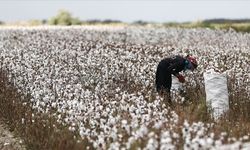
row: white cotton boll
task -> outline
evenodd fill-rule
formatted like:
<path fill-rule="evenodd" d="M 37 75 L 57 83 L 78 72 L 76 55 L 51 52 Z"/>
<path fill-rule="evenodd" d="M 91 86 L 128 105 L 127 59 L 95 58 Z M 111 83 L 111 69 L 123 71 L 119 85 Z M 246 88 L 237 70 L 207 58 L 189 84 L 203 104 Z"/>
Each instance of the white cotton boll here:
<path fill-rule="evenodd" d="M 93 78 L 92 80 L 91 78 L 90 83 L 93 84 L 94 82 Z"/>
<path fill-rule="evenodd" d="M 222 132 L 221 135 L 222 136 L 224 137 L 228 135 L 228 133 L 226 132 Z"/>
<path fill-rule="evenodd" d="M 99 148 L 105 149 L 106 146 L 105 141 L 103 136 L 98 136 L 98 141 L 97 141 Z"/>
<path fill-rule="evenodd" d="M 189 128 L 185 127 L 183 128 L 182 129 L 182 133 L 184 137 L 189 133 Z"/>
<path fill-rule="evenodd" d="M 200 147 L 208 147 L 208 145 L 206 141 L 206 139 L 199 139 L 198 142 Z"/>
<path fill-rule="evenodd" d="M 180 137 L 179 134 L 174 132 L 172 137 L 177 139 L 178 138 Z"/>
<path fill-rule="evenodd" d="M 215 62 L 214 65 L 217 69 L 218 67 L 218 62 Z"/>
<path fill-rule="evenodd" d="M 187 120 L 185 120 L 183 125 L 185 125 L 183 126 L 188 128 L 189 126 L 189 124 Z"/>
<path fill-rule="evenodd" d="M 170 131 L 166 131 L 162 133 L 161 136 L 164 137 L 170 137 Z"/>
<path fill-rule="evenodd" d="M 207 138 L 206 142 L 207 144 L 212 146 L 214 144 L 214 140 L 211 138 Z"/>
<path fill-rule="evenodd" d="M 93 141 L 93 146 L 96 150 L 98 147 L 98 143 L 95 141 Z"/>
<path fill-rule="evenodd" d="M 135 112 L 135 114 L 140 114 L 140 110 L 138 109 L 136 109 Z"/>
<path fill-rule="evenodd" d="M 119 106 L 122 107 L 119 109 L 126 111 L 128 110 L 128 105 L 123 105 Z"/>
<path fill-rule="evenodd" d="M 156 150 L 158 147 L 158 141 L 156 139 L 152 138 L 151 137 L 148 141 L 147 146 L 146 144 L 145 150 Z"/>
<path fill-rule="evenodd" d="M 198 150 L 201 146 L 197 141 L 196 142 L 191 144 L 191 148 L 195 150 Z"/>
<path fill-rule="evenodd" d="M 210 133 L 210 135 L 209 136 L 213 139 L 215 137 L 215 133 Z"/>
<path fill-rule="evenodd" d="M 202 137 L 204 135 L 204 131 L 203 130 L 199 130 L 197 133 L 198 138 L 199 137 Z"/>
<path fill-rule="evenodd" d="M 215 142 L 215 146 L 221 146 L 222 145 L 222 141 L 220 140 L 216 140 Z"/>
<path fill-rule="evenodd" d="M 185 97 L 181 97 L 181 101 L 182 103 L 185 102 Z"/>
<path fill-rule="evenodd" d="M 235 150 L 242 149 L 242 143 L 240 142 L 236 142 L 232 144 L 220 145 L 222 146 L 217 146 L 217 149 L 228 150 Z"/>
<path fill-rule="evenodd" d="M 100 119 L 101 116 L 99 112 L 96 113 L 94 118 L 96 119 Z"/>
<path fill-rule="evenodd" d="M 78 100 L 74 99 L 73 101 L 72 99 L 72 105 L 78 108 L 79 103 Z"/>
<path fill-rule="evenodd" d="M 150 85 L 150 81 L 148 80 L 146 80 L 145 83 L 146 86 L 149 86 Z"/>
<path fill-rule="evenodd" d="M 184 137 L 185 143 L 190 143 L 191 141 L 191 134 L 188 134 Z"/>
<path fill-rule="evenodd" d="M 73 131 L 71 132 L 75 131 L 75 127 L 71 127 L 70 125 L 69 130 L 69 131 Z"/>
<path fill-rule="evenodd" d="M 155 137 L 155 133 L 154 132 L 150 132 L 148 135 L 148 137 L 151 137 L 149 138 Z"/>
<path fill-rule="evenodd" d="M 52 102 L 51 105 L 54 109 L 55 108 L 57 107 L 57 103 L 56 102 Z"/>
<path fill-rule="evenodd" d="M 172 142 L 172 141 L 171 137 L 164 137 L 166 138 L 161 138 L 161 144 L 168 144 Z"/>
<path fill-rule="evenodd" d="M 243 136 L 243 140 L 249 140 L 249 136 L 248 135 L 244 135 L 246 136 Z"/>
<path fill-rule="evenodd" d="M 116 132 L 112 132 L 111 131 L 110 136 L 114 141 L 117 141 L 118 137 L 117 138 L 117 133 Z"/>
<path fill-rule="evenodd" d="M 116 124 L 116 119 L 112 117 L 109 119 L 109 124 L 112 125 Z"/>
<path fill-rule="evenodd" d="M 106 107 L 106 112 L 109 113 L 110 112 L 110 108 L 108 107 Z"/>
<path fill-rule="evenodd" d="M 136 134 L 137 134 L 138 137 L 142 137 L 147 134 L 148 130 L 148 128 L 146 126 L 142 125 L 139 130 L 138 130 Z"/>
<path fill-rule="evenodd" d="M 115 91 L 118 93 L 120 90 L 119 86 L 118 89 L 117 87 Z"/>
<path fill-rule="evenodd" d="M 155 123 L 153 127 L 157 129 L 160 129 L 162 127 L 163 123 L 162 121 L 159 121 Z"/>
<path fill-rule="evenodd" d="M 170 144 L 165 144 L 167 145 L 162 145 L 160 148 L 160 150 L 167 150 L 165 149 L 170 150 L 175 150 L 176 148 L 174 145 Z"/>
<path fill-rule="evenodd" d="M 122 121 L 122 125 L 126 125 L 127 124 L 127 120 L 122 120 L 121 123 Z"/>
<path fill-rule="evenodd" d="M 109 116 L 109 112 L 108 114 L 105 110 L 103 113 L 102 111 L 102 117 L 108 117 Z"/>
<path fill-rule="evenodd" d="M 179 120 L 179 119 L 178 115 L 174 112 L 173 114 L 172 112 L 172 118 L 170 120 L 175 124 L 177 124 Z"/>
<path fill-rule="evenodd" d="M 125 125 L 127 126 L 124 126 L 127 133 L 130 134 L 131 130 L 130 129 L 130 125 Z"/>
<path fill-rule="evenodd" d="M 119 149 L 120 145 L 118 142 L 114 142 L 116 143 L 111 143 L 109 148 L 107 149 L 110 150 L 119 150 L 120 148 Z"/>
<path fill-rule="evenodd" d="M 129 149 L 130 149 L 132 144 L 134 143 L 136 139 L 132 136 L 128 138 L 128 142 L 126 144 L 126 148 Z"/>
<path fill-rule="evenodd" d="M 45 106 L 45 102 L 40 101 L 38 102 L 40 106 L 44 107 Z"/>
<path fill-rule="evenodd" d="M 129 112 L 132 113 L 137 109 L 133 106 L 135 105 L 133 105 L 129 107 Z"/>
<path fill-rule="evenodd" d="M 79 106 L 80 108 L 80 110 L 85 111 L 86 109 L 86 107 L 84 103 L 83 105 L 82 101 Z"/>

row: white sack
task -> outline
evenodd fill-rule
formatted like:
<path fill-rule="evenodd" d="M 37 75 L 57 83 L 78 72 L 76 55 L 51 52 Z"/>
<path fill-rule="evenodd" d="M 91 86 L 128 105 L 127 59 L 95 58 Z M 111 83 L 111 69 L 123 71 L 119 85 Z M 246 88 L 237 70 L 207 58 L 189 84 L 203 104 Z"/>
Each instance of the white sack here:
<path fill-rule="evenodd" d="M 227 81 L 226 74 L 224 73 L 209 72 L 205 72 L 207 73 L 204 73 L 205 87 L 206 97 L 206 101 L 207 105 L 211 106 L 213 113 L 214 118 L 216 119 L 222 115 L 222 114 L 228 110 L 229 110 L 229 99 L 228 94 Z"/>
<path fill-rule="evenodd" d="M 172 83 L 171 90 L 177 90 L 178 91 L 183 89 L 183 87 L 181 83 L 179 82 L 178 78 L 172 75 Z"/>

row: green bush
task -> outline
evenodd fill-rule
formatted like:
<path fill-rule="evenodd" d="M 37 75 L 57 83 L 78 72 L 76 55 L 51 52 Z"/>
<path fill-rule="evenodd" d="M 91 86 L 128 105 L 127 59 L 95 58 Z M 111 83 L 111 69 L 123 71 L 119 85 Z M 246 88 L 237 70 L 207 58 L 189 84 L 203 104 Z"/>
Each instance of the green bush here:
<path fill-rule="evenodd" d="M 77 18 L 72 17 L 71 13 L 67 12 L 69 11 L 63 10 L 59 10 L 58 14 L 56 16 L 49 19 L 48 24 L 53 25 L 77 25 L 81 24 L 81 21 Z"/>

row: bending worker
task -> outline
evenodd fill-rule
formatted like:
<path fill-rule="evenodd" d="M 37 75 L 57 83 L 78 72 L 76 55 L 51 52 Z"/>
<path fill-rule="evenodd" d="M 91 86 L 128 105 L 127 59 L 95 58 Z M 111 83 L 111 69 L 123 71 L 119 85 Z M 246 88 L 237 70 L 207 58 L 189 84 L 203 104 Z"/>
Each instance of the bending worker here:
<path fill-rule="evenodd" d="M 184 57 L 177 55 L 178 56 L 174 56 L 167 58 L 166 58 L 160 61 L 157 67 L 156 76 L 156 86 L 157 92 L 161 95 L 168 95 L 170 101 L 170 91 L 172 84 L 172 74 L 178 78 L 179 82 L 184 83 L 185 81 L 185 79 L 183 75 L 179 74 L 179 72 L 187 70 L 191 70 L 192 71 L 197 68 L 198 65 L 196 59 L 193 57 L 189 55 L 188 55 L 185 57 Z"/>

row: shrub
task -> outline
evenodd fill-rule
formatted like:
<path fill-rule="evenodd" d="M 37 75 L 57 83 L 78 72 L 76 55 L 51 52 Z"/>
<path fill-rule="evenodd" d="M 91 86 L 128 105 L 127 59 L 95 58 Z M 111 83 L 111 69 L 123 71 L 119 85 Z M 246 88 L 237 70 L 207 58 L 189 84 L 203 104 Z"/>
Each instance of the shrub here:
<path fill-rule="evenodd" d="M 81 21 L 77 18 L 72 17 L 72 16 L 68 11 L 64 10 L 60 10 L 56 16 L 51 18 L 50 20 L 49 18 L 48 24 L 53 25 L 77 25 L 81 24 Z"/>

